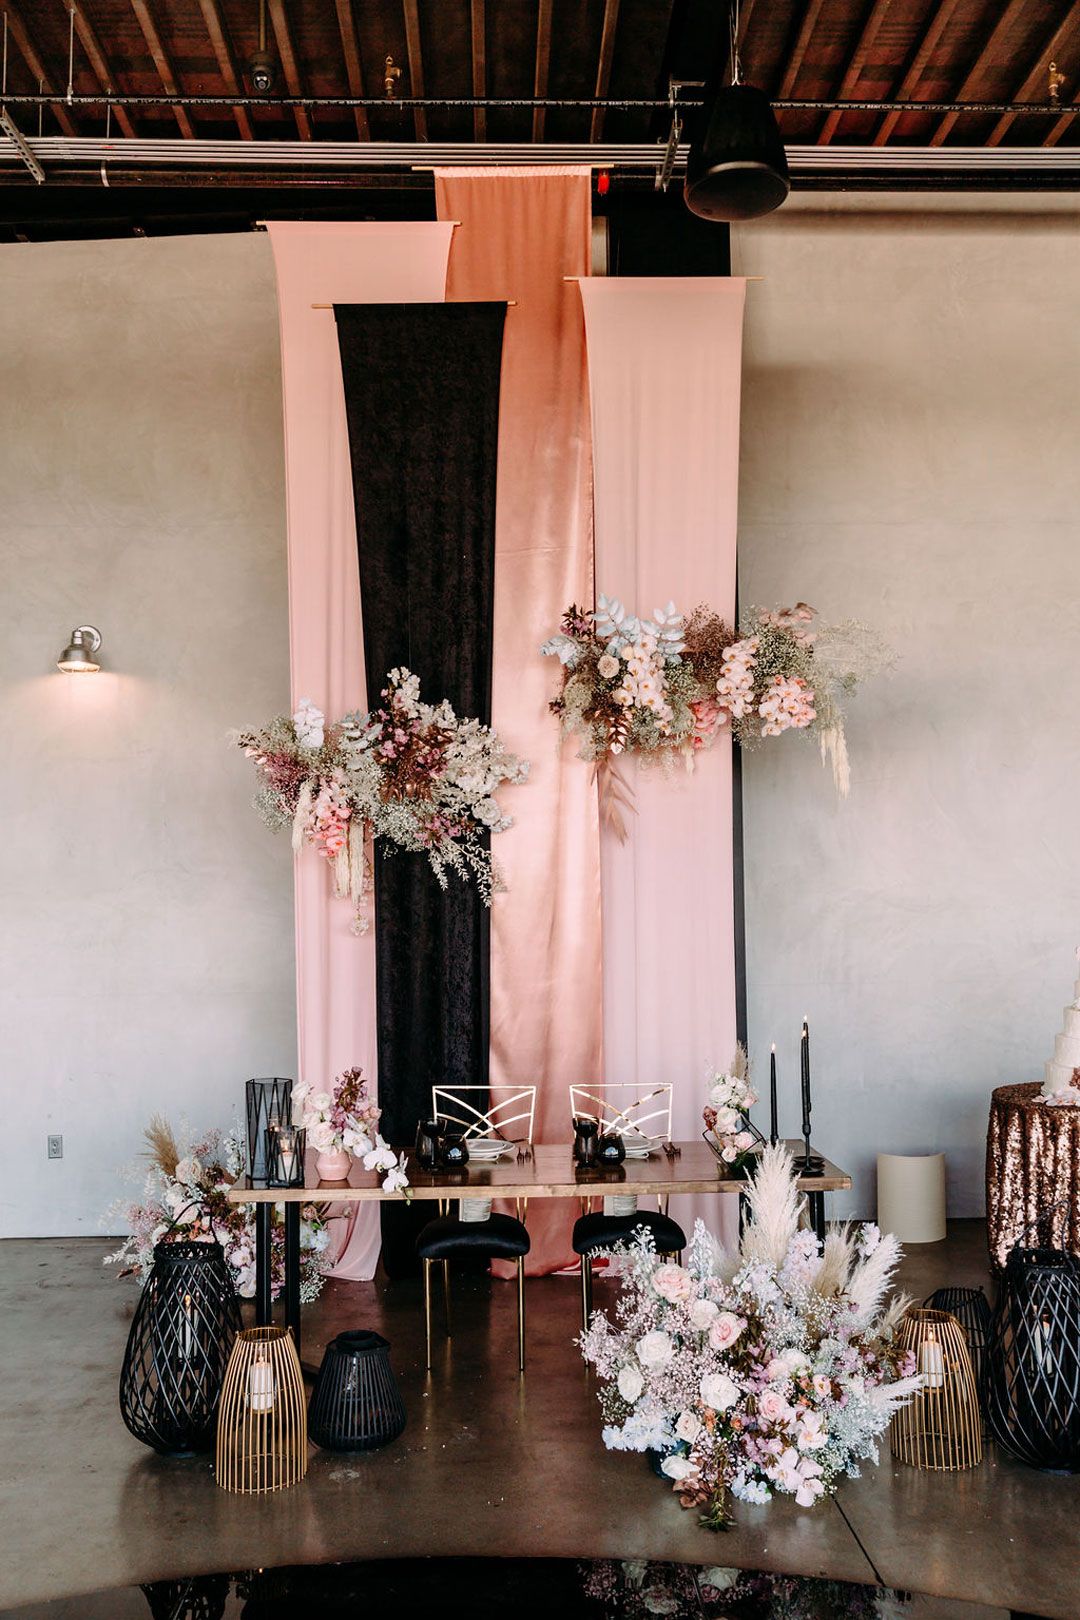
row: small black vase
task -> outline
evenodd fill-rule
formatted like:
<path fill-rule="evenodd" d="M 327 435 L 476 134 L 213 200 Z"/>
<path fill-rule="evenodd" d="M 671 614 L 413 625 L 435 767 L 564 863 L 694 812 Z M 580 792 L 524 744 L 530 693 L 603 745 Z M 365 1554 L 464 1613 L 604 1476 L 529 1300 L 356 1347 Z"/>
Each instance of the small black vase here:
<path fill-rule="evenodd" d="M 341 1333 L 328 1345 L 318 1374 L 309 1409 L 309 1437 L 322 1448 L 340 1453 L 377 1449 L 401 1435 L 406 1425 L 406 1412 L 389 1360 L 389 1343 L 376 1332 L 361 1330 Z"/>
<path fill-rule="evenodd" d="M 616 1133 L 607 1133 L 599 1138 L 597 1150 L 597 1162 L 604 1166 L 615 1166 L 623 1163 L 626 1156 L 625 1145 L 621 1136 Z"/>
<path fill-rule="evenodd" d="M 596 1164 L 599 1139 L 599 1131 L 598 1122 L 594 1119 L 576 1117 L 574 1121 L 574 1130 L 573 1157 L 578 1167 L 589 1168 Z"/>
<path fill-rule="evenodd" d="M 429 1120 L 418 1123 L 415 1146 L 416 1157 L 419 1167 L 425 1171 L 431 1172 L 437 1167 L 442 1136 L 441 1126 L 437 1120 Z"/>
<path fill-rule="evenodd" d="M 469 1163 L 469 1150 L 463 1137 L 442 1137 L 439 1143 L 437 1158 L 438 1168 L 450 1171 L 463 1169 Z"/>

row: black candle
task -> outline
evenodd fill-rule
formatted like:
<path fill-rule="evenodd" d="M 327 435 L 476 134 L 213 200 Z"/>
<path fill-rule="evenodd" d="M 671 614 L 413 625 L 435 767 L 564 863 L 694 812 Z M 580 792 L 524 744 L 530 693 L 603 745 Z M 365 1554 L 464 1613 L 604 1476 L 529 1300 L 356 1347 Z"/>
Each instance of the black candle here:
<path fill-rule="evenodd" d="M 778 1139 L 778 1115 L 776 1047 L 774 1042 L 771 1049 L 770 1066 L 770 1140 L 774 1145 Z"/>
<path fill-rule="evenodd" d="M 802 1130 L 804 1138 L 808 1141 L 810 1133 L 811 1100 L 808 1022 L 804 1019 L 802 1029 L 801 1052 L 801 1074 L 803 1119 Z"/>

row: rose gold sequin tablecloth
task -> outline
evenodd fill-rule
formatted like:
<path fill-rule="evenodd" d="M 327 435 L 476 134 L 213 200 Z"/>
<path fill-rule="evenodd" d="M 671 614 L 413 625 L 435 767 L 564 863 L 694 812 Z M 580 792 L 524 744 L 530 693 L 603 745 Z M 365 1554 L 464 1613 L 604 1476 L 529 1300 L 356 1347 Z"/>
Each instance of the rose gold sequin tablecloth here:
<path fill-rule="evenodd" d="M 1000 1273 L 1010 1250 L 1019 1242 L 1028 1247 L 1048 1246 L 1080 1253 L 1080 1107 L 1048 1106 L 1041 1098 L 1041 1086 L 1036 1082 L 996 1088 L 992 1094 L 987 1140 L 986 1189 L 988 1239 L 992 1267 Z"/>

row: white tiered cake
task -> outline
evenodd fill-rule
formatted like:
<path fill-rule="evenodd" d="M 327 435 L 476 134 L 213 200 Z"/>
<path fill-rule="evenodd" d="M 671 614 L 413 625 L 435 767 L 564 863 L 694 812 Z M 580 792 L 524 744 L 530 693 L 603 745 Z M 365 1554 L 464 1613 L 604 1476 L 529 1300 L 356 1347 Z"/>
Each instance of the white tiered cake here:
<path fill-rule="evenodd" d="M 1074 1000 L 1064 1011 L 1063 1031 L 1056 1036 L 1053 1056 L 1045 1065 L 1043 1096 L 1057 1102 L 1080 1102 L 1080 1077 L 1076 1076 L 1076 1070 L 1080 1068 L 1080 977 L 1078 977 L 1074 989 Z"/>

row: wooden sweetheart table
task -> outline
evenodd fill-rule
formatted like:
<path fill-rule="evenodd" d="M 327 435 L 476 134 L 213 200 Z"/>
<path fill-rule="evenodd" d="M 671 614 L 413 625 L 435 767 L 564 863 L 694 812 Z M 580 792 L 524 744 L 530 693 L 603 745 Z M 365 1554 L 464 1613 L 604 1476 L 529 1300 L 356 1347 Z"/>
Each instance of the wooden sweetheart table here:
<path fill-rule="evenodd" d="M 406 1168 L 413 1200 L 428 1202 L 486 1198 L 519 1199 L 600 1197 L 615 1193 L 667 1199 L 678 1193 L 738 1196 L 746 1191 L 746 1179 L 721 1175 L 716 1158 L 703 1140 L 675 1144 L 679 1156 L 669 1157 L 661 1150 L 646 1160 L 629 1159 L 615 1168 L 583 1170 L 575 1164 L 570 1144 L 535 1145 L 529 1159 L 468 1164 L 463 1170 L 425 1172 L 408 1153 Z M 231 1203 L 256 1206 L 256 1321 L 261 1327 L 273 1323 L 270 1241 L 271 1212 L 274 1205 L 284 1205 L 285 1273 L 285 1317 L 300 1347 L 300 1217 L 303 1204 L 405 1201 L 404 1192 L 386 1193 L 379 1174 L 354 1161 L 347 1181 L 320 1181 L 314 1167 L 316 1155 L 310 1149 L 305 1160 L 305 1186 L 287 1188 L 255 1186 L 247 1175 L 237 1178 L 226 1196 Z M 847 1173 L 825 1158 L 823 1173 L 798 1177 L 798 1188 L 807 1194 L 810 1217 L 818 1237 L 825 1237 L 825 1194 L 852 1187 Z M 803 1145 L 801 1139 L 786 1142 L 792 1153 L 801 1153 Z"/>

